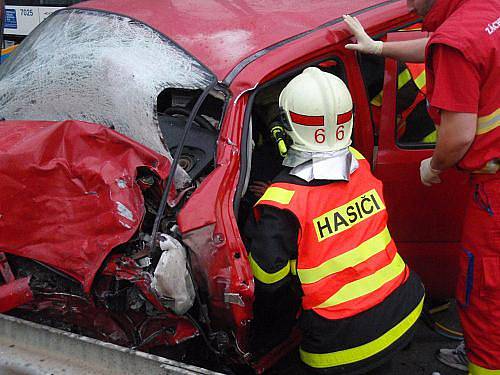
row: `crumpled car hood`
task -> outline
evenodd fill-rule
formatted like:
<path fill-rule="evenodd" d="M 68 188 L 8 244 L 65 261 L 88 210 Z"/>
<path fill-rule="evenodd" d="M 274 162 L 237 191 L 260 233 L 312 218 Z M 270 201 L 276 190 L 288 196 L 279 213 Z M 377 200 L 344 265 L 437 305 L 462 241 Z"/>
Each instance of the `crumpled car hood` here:
<path fill-rule="evenodd" d="M 141 224 L 145 211 L 142 191 L 135 181 L 138 167 L 146 167 L 165 180 L 169 172 L 170 162 L 167 158 L 116 132 L 100 125 L 78 121 L 48 122 L 24 121 L 0 121 L 0 251 L 37 260 L 60 270 L 81 282 L 86 292 L 90 290 L 94 278 L 103 261 L 113 248 L 130 240 Z"/>

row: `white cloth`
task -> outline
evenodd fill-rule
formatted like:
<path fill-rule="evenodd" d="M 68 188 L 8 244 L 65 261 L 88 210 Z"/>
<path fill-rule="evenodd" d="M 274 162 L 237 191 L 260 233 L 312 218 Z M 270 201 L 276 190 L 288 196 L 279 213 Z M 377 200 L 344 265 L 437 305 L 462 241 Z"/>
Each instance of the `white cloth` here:
<path fill-rule="evenodd" d="M 349 181 L 350 175 L 360 166 L 347 147 L 341 150 L 328 152 L 312 152 L 298 151 L 291 148 L 283 161 L 283 166 L 292 167 L 290 174 L 309 182 L 314 179 L 329 180 L 340 180 Z"/>
<path fill-rule="evenodd" d="M 161 297 L 165 298 L 167 305 L 172 311 L 178 315 L 183 315 L 193 306 L 195 299 L 195 288 L 187 267 L 187 259 L 186 250 L 182 244 L 174 238 L 166 234 L 161 234 L 160 238 L 160 247 L 163 252 L 154 272 L 154 276 L 151 283 L 152 289 Z"/>

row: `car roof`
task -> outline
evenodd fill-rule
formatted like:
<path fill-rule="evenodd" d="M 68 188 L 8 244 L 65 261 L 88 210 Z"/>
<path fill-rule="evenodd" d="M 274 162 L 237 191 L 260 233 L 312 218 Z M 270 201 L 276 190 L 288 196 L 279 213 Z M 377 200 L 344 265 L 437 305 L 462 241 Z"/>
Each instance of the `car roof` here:
<path fill-rule="evenodd" d="M 351 14 L 398 2 L 403 0 L 317 0 L 311 1 L 295 0 L 125 0 L 93 0 L 77 4 L 72 7 L 101 10 L 128 16 L 152 27 L 167 36 L 195 57 L 216 75 L 221 81 L 244 59 L 264 51 L 269 47 L 284 41 L 310 32 L 345 14 Z"/>

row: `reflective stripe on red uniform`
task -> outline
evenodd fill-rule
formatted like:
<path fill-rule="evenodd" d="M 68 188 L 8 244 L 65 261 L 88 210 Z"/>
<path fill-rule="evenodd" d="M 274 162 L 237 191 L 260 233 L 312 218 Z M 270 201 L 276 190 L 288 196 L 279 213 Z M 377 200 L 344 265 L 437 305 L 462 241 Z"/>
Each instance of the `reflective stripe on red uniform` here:
<path fill-rule="evenodd" d="M 387 215 L 382 197 L 382 185 L 370 172 L 369 164 L 364 160 L 360 160 L 360 166 L 351 176 L 351 182 L 339 182 L 322 186 L 302 186 L 283 183 L 275 183 L 269 188 L 256 205 L 268 205 L 291 211 L 297 218 L 301 227 L 298 245 L 297 273 L 301 282 L 304 294 L 302 303 L 304 309 L 312 309 L 318 314 L 328 319 L 339 319 L 353 316 L 378 304 L 405 281 L 408 275 L 408 269 L 398 254 L 386 226 Z"/>

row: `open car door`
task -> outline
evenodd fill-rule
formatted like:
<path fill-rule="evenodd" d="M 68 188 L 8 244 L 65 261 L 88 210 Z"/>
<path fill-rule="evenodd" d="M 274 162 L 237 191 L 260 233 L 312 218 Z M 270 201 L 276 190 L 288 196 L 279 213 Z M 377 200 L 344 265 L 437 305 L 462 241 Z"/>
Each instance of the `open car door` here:
<path fill-rule="evenodd" d="M 384 182 L 384 194 L 386 198 L 391 232 L 398 245 L 398 249 L 407 262 L 421 277 L 429 294 L 439 299 L 453 296 L 458 271 L 457 262 L 468 182 L 467 175 L 455 169 L 448 170 L 441 174 L 442 183 L 431 187 L 424 186 L 420 181 L 419 170 L 421 160 L 431 156 L 435 145 L 435 132 L 434 125 L 427 112 L 425 96 L 425 75 L 424 64 L 405 64 L 389 58 L 385 60 L 385 66 L 379 135 L 379 148 L 374 164 L 374 174 Z M 387 35 L 387 41 L 416 39 L 426 37 L 427 33 L 419 31 L 397 31 Z M 406 83 L 414 85 L 413 95 L 408 92 Z"/>

